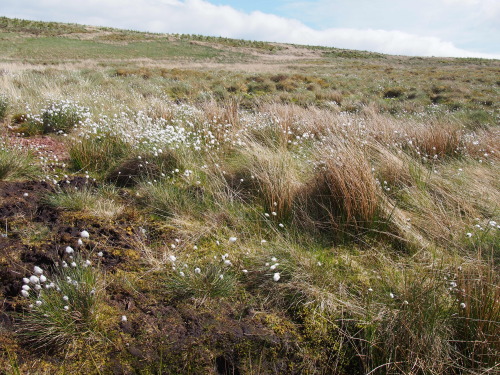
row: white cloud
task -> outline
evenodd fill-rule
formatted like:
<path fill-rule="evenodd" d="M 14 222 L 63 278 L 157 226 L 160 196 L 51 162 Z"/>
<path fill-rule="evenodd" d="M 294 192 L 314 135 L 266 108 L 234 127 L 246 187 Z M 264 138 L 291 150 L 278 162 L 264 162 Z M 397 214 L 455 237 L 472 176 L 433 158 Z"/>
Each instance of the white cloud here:
<path fill-rule="evenodd" d="M 365 50 L 394 54 L 436 56 L 500 58 L 500 55 L 475 53 L 456 47 L 451 43 L 432 36 L 424 36 L 398 31 L 390 31 L 371 29 L 332 28 L 321 30 L 314 29 L 297 20 L 260 12 L 244 13 L 229 6 L 219 6 L 204 0 L 93 0 L 79 1 L 57 0 L 2 0 L 2 13 L 7 16 L 34 19 L 81 23 L 157 32 L 182 33 L 190 33 L 248 39 L 318 45 Z M 474 2 L 479 0 L 437 0 L 445 2 Z M 494 7 L 494 1 L 490 5 Z"/>

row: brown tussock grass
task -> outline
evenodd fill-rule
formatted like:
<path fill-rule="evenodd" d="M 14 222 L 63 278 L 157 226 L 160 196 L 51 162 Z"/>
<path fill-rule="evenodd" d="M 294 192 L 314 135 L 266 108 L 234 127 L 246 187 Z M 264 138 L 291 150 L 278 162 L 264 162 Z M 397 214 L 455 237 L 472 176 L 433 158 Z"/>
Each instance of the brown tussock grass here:
<path fill-rule="evenodd" d="M 301 219 L 312 224 L 316 227 L 337 229 L 344 225 L 356 227 L 364 227 L 371 223 L 375 215 L 378 205 L 378 189 L 369 164 L 361 150 L 334 139 L 330 155 L 325 158 L 323 153 L 321 163 L 316 173 L 305 185 L 301 192 L 299 200 L 300 214 Z"/>

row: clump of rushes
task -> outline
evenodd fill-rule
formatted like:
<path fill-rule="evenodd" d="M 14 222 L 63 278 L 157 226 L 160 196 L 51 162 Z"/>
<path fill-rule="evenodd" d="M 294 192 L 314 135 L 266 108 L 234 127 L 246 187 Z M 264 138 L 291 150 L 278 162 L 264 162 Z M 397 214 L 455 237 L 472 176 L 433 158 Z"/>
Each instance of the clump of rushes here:
<path fill-rule="evenodd" d="M 41 170 L 36 161 L 35 157 L 30 152 L 14 148 L 7 147 L 0 144 L 0 180 L 14 180 L 24 178 L 28 178 L 33 179 L 37 177 L 41 174 Z"/>
<path fill-rule="evenodd" d="M 130 145 L 116 135 L 108 134 L 102 134 L 101 136 L 84 138 L 77 142 L 72 142 L 69 151 L 70 158 L 72 165 L 75 170 L 87 170 L 99 173 L 106 173 L 111 166 L 115 165 L 115 163 L 130 154 L 131 150 Z"/>
<path fill-rule="evenodd" d="M 64 261 L 56 267 L 53 274 L 45 276 L 45 270 L 35 266 L 33 275 L 23 279 L 24 283 L 20 294 L 28 300 L 28 307 L 18 323 L 18 333 L 25 341 L 29 345 L 36 349 L 52 351 L 62 349 L 79 339 L 93 339 L 97 330 L 96 312 L 99 299 L 99 282 L 97 270 L 92 267 L 91 261 L 82 259 L 79 255 L 75 255 L 68 259 L 68 263 Z"/>
<path fill-rule="evenodd" d="M 452 343 L 455 345 L 461 355 L 458 362 L 467 368 L 485 369 L 497 367 L 500 354 L 500 345 L 499 341 L 500 333 L 500 278 L 497 267 L 492 264 L 481 263 L 457 269 L 456 281 L 452 281 L 452 293 L 456 296 L 455 303 L 456 312 L 453 316 L 456 335 Z"/>

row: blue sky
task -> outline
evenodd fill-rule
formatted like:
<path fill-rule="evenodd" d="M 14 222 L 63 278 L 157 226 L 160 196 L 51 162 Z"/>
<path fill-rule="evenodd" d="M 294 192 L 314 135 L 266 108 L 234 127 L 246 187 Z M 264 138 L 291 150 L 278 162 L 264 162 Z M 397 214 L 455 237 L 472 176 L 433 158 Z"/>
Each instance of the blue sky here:
<path fill-rule="evenodd" d="M 430 56 L 448 56 L 500 58 L 500 0 L 281 0 L 273 1 L 255 0 L 251 1 L 213 0 L 0 0 L 0 15 L 29 19 L 79 23 L 157 32 L 190 33 L 248 39 L 318 45 L 366 50 L 394 54 Z"/>

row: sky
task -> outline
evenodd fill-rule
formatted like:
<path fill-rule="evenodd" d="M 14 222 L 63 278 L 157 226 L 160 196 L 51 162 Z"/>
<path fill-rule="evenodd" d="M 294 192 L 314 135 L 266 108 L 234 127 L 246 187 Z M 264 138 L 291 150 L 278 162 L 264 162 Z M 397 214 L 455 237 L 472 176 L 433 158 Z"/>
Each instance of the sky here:
<path fill-rule="evenodd" d="M 500 58 L 500 0 L 280 0 L 274 1 L 254 0 L 0 0 L 0 16 L 37 20 L 78 23 L 154 32 L 197 34 L 254 40 L 328 46 L 333 47 L 363 50 L 399 55 Z"/>

